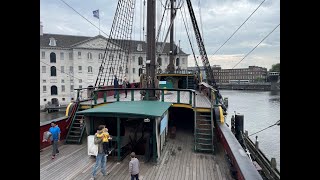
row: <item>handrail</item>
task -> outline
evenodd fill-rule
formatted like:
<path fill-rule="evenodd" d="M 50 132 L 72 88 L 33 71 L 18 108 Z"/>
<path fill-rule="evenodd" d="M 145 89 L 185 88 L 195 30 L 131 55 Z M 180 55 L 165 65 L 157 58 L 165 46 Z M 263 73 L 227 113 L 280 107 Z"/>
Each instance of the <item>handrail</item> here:
<path fill-rule="evenodd" d="M 146 99 L 150 98 L 149 97 L 149 95 L 148 91 L 153 91 L 151 90 L 157 91 L 161 91 L 162 93 L 163 94 L 159 97 L 162 102 L 164 101 L 164 91 L 177 91 L 177 95 L 179 96 L 181 91 L 190 93 L 189 97 L 189 101 L 185 104 L 189 104 L 194 108 L 196 105 L 196 100 L 195 95 L 196 97 L 196 91 L 192 89 L 178 89 L 170 88 L 166 89 L 162 88 L 109 88 L 107 89 L 102 89 L 94 90 L 93 93 L 94 94 L 93 97 L 94 104 L 97 104 L 98 94 L 98 93 L 111 91 L 115 91 L 126 90 L 131 91 L 131 101 L 134 101 L 133 95 L 134 95 L 133 91 L 139 91 L 143 90 L 146 91 Z M 119 101 L 119 93 L 117 93 L 116 100 L 117 101 Z M 180 97 L 177 97 L 177 103 L 180 103 Z M 108 102 L 106 100 L 105 92 L 104 95 L 104 102 Z M 193 103 L 192 100 L 192 94 L 193 96 Z"/>
<path fill-rule="evenodd" d="M 76 101 L 75 106 L 73 109 L 74 109 L 71 115 L 70 116 L 71 120 L 72 119 L 70 123 L 69 124 L 66 129 L 69 129 L 67 134 L 66 138 L 69 137 L 70 132 L 71 128 L 70 130 L 69 127 L 72 127 L 73 124 L 76 116 L 76 113 L 78 110 L 80 106 L 78 101 L 77 103 Z"/>

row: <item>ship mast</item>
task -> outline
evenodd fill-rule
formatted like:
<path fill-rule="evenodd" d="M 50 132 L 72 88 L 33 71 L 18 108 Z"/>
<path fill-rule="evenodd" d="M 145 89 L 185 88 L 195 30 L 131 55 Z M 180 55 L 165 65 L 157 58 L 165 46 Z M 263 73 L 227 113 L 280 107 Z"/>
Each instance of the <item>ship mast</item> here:
<path fill-rule="evenodd" d="M 170 31 L 170 56 L 169 63 L 167 67 L 168 73 L 174 73 L 175 69 L 174 62 L 174 57 L 175 59 L 174 54 L 175 56 L 174 51 L 174 22 L 175 12 L 176 10 L 174 8 L 174 4 L 175 0 L 171 0 L 171 15 L 170 19 L 172 24 Z"/>
<path fill-rule="evenodd" d="M 156 69 L 155 62 L 156 57 L 155 46 L 155 22 L 156 4 L 156 0 L 148 0 L 147 3 L 147 43 L 146 52 L 147 50 L 146 59 L 146 66 L 147 84 L 147 88 L 155 88 L 154 79 L 155 81 L 155 67 Z M 153 90 L 149 90 L 149 100 L 156 100 L 155 91 Z"/>

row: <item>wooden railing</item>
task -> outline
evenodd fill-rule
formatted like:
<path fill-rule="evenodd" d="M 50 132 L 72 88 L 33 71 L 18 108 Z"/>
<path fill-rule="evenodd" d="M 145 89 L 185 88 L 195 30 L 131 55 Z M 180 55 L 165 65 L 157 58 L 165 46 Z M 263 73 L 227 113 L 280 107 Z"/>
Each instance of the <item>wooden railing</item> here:
<path fill-rule="evenodd" d="M 108 101 L 107 94 L 111 94 L 108 92 L 114 92 L 118 91 L 118 93 L 116 93 L 116 101 L 120 101 L 120 92 L 122 92 L 127 89 L 128 94 L 128 98 L 132 99 L 131 100 L 131 101 L 135 101 L 135 91 L 145 91 L 144 100 L 149 100 L 150 98 L 150 91 L 159 91 L 160 95 L 159 100 L 163 102 L 165 101 L 165 92 L 177 92 L 176 101 L 172 103 L 184 103 L 182 102 L 181 101 L 181 92 L 189 92 L 189 96 L 187 101 L 183 104 L 188 104 L 192 106 L 192 107 L 196 107 L 196 97 L 195 90 L 189 89 L 173 89 L 153 88 L 109 88 L 107 89 L 98 89 L 93 91 L 93 95 L 91 99 L 92 99 L 94 105 L 98 104 L 98 99 L 102 94 L 103 99 L 103 103 L 111 102 L 115 102 L 113 101 Z"/>

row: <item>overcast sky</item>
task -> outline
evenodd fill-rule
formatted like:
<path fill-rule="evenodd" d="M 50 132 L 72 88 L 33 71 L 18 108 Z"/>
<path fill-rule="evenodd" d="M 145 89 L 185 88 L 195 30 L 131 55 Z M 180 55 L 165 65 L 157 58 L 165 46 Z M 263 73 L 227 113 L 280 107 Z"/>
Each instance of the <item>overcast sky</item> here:
<path fill-rule="evenodd" d="M 261 6 L 253 15 L 227 43 L 213 56 L 212 55 L 250 15 L 258 6 L 264 0 L 191 0 L 201 33 L 203 37 L 206 50 L 211 65 L 221 65 L 222 68 L 231 68 L 236 64 L 280 23 L 280 0 L 266 0 Z M 40 0 L 40 20 L 43 24 L 45 33 L 90 36 L 95 36 L 99 34 L 99 30 L 88 22 L 60 0 Z M 114 15 L 118 0 L 64 0 L 66 2 L 95 25 L 99 27 L 99 20 L 93 16 L 92 10 L 100 9 L 100 26 L 102 31 L 109 35 Z M 234 68 L 242 68 L 251 65 L 261 66 L 270 69 L 272 64 L 280 62 L 280 26 L 266 39 L 247 57 L 239 64 Z M 189 54 L 188 65 L 191 66 L 195 65 L 180 10 L 178 12 L 175 23 L 175 42 L 180 44 L 182 50 Z M 136 0 L 135 14 L 134 21 L 133 39 L 139 40 L 143 40 L 142 23 L 143 10 L 141 0 Z M 199 52 L 189 16 L 186 2 L 184 2 L 181 11 L 187 13 L 187 21 L 188 29 L 196 56 Z M 157 25 L 158 27 L 164 8 L 160 5 L 165 3 L 165 0 L 157 0 Z M 162 22 L 166 25 L 161 31 L 166 32 L 168 27 L 168 19 Z M 161 34 L 160 38 L 163 41 L 165 35 Z M 199 9 L 201 12 L 201 24 Z M 180 0 L 176 0 L 178 5 Z M 199 65 L 203 65 L 200 61 Z"/>

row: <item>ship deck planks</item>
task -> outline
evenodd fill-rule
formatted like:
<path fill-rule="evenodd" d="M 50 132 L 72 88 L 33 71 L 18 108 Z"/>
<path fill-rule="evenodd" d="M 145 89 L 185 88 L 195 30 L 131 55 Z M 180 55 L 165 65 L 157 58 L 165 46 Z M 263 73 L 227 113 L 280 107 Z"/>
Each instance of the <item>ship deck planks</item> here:
<path fill-rule="evenodd" d="M 197 91 L 196 100 L 196 107 L 209 108 L 210 108 L 210 102 L 206 96 Z M 177 92 L 169 92 L 169 94 L 164 95 L 164 101 L 166 102 L 170 102 L 177 103 Z M 180 103 L 185 104 L 189 104 L 189 92 L 180 92 Z M 119 94 L 119 101 L 131 101 L 131 93 L 132 92 L 128 91 L 127 99 L 123 93 Z M 140 101 L 141 99 L 140 91 L 134 91 L 134 101 Z M 87 101 L 81 102 L 81 105 L 92 105 L 94 104 L 94 100 L 91 100 Z M 112 96 L 108 96 L 110 97 L 107 97 L 107 102 L 115 102 L 116 100 L 117 99 Z M 97 104 L 100 104 L 104 102 L 104 100 L 103 98 L 99 98 L 98 100 L 97 98 Z M 193 101 L 193 94 L 192 96 L 192 103 Z M 158 101 L 161 101 L 161 97 L 160 95 L 160 100 Z"/>
<path fill-rule="evenodd" d="M 140 180 L 213 180 L 227 180 L 232 179 L 228 170 L 228 165 L 223 155 L 223 150 L 218 151 L 216 155 L 199 153 L 193 152 L 193 134 L 184 130 L 177 131 L 176 139 L 168 139 L 162 153 L 162 155 L 158 163 L 146 162 L 143 161 L 143 156 L 138 156 L 140 163 Z M 91 176 L 92 169 L 95 163 L 95 159 L 91 157 L 87 154 L 87 143 L 85 139 L 82 145 L 63 145 L 59 148 L 61 153 L 53 160 L 51 160 L 51 147 L 40 152 L 40 179 L 47 180 L 88 180 Z M 130 160 L 129 156 L 119 163 L 116 161 L 116 157 L 109 156 L 107 164 L 107 171 L 110 173 L 104 178 L 101 173 L 98 173 L 97 180 L 129 180 L 128 164 Z M 181 150 L 177 149 L 181 146 Z"/>

